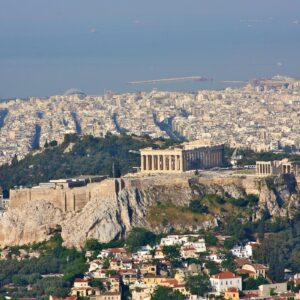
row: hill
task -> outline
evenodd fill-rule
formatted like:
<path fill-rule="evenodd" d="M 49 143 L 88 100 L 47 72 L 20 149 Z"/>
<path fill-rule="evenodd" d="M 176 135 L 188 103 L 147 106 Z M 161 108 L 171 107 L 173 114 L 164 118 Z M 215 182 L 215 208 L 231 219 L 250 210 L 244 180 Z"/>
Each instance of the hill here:
<path fill-rule="evenodd" d="M 23 159 L 19 161 L 15 158 L 10 166 L 7 164 L 0 167 L 0 184 L 4 191 L 4 196 L 8 196 L 8 190 L 14 186 L 30 186 L 53 179 L 66 178 L 82 175 L 112 175 L 112 168 L 114 164 L 116 178 L 117 177 L 130 171 L 141 164 L 139 155 L 130 151 L 131 150 L 136 151 L 142 148 L 150 146 L 157 147 L 166 147 L 174 143 L 172 140 L 157 139 L 152 139 L 148 137 L 138 137 L 126 135 L 115 136 L 108 133 L 104 138 L 97 138 L 90 136 L 66 135 L 63 143 L 57 146 L 56 142 L 50 142 L 46 148 L 32 152 Z"/>

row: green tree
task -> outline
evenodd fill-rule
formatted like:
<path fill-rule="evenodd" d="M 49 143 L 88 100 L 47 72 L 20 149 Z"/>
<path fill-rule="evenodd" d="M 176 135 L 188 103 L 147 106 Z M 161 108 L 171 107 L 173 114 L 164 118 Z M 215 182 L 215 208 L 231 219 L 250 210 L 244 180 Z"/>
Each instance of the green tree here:
<path fill-rule="evenodd" d="M 201 214 L 209 212 L 208 211 L 208 210 L 207 206 L 203 205 L 199 199 L 198 200 L 194 200 L 189 203 L 189 208 L 193 213 L 197 213 Z"/>
<path fill-rule="evenodd" d="M 158 287 L 157 287 L 153 294 L 151 296 L 151 300 L 184 300 L 185 298 L 183 294 L 178 291 L 173 291 L 172 288 L 160 286 Z"/>
<path fill-rule="evenodd" d="M 15 275 L 12 277 L 12 281 L 14 285 L 19 286 L 26 286 L 28 285 L 28 281 L 26 280 L 26 276 L 19 275 Z"/>
<path fill-rule="evenodd" d="M 109 258 L 105 258 L 103 262 L 103 269 L 109 269 L 110 265 L 110 261 Z"/>
<path fill-rule="evenodd" d="M 88 251 L 98 251 L 98 252 L 102 250 L 102 245 L 98 240 L 94 239 L 90 239 L 86 241 L 85 246 L 85 250 Z"/>
<path fill-rule="evenodd" d="M 204 294 L 208 292 L 210 289 L 211 288 L 209 278 L 205 275 L 197 275 L 193 276 L 189 276 L 187 279 L 186 283 L 186 287 L 192 294 L 200 296 L 204 296 Z"/>
<path fill-rule="evenodd" d="M 235 238 L 228 238 L 226 239 L 225 239 L 224 243 L 224 247 L 229 250 L 233 248 L 238 242 L 239 241 Z"/>
<path fill-rule="evenodd" d="M 212 275 L 216 274 L 220 272 L 220 270 L 217 263 L 213 261 L 209 260 L 205 262 L 205 267 L 209 270 L 209 274 Z"/>
<path fill-rule="evenodd" d="M 222 268 L 223 268 L 232 272 L 234 272 L 236 268 L 236 263 L 235 265 L 234 257 L 231 252 L 225 252 L 224 255 L 225 255 L 225 259 L 223 260 L 221 264 Z"/>
<path fill-rule="evenodd" d="M 143 228 L 133 228 L 129 233 L 127 238 L 126 239 L 125 244 L 126 242 L 126 247 L 129 251 L 134 252 L 138 250 L 139 248 L 148 244 L 153 245 L 151 246 L 155 245 L 156 240 L 157 236 L 153 233 Z"/>
<path fill-rule="evenodd" d="M 58 142 L 55 140 L 54 140 L 50 142 L 49 145 L 50 147 L 54 147 L 58 145 Z"/>
<path fill-rule="evenodd" d="M 92 279 L 89 283 L 90 286 L 92 287 L 96 287 L 100 289 L 102 291 L 106 290 L 105 289 L 105 287 L 102 281 L 98 279 Z"/>
<path fill-rule="evenodd" d="M 218 242 L 218 239 L 211 233 L 206 233 L 204 237 L 206 245 L 209 246 L 216 246 Z"/>
<path fill-rule="evenodd" d="M 48 140 L 46 139 L 44 146 L 44 148 L 48 148 L 49 146 Z"/>
<path fill-rule="evenodd" d="M 164 246 L 162 250 L 162 251 L 164 255 L 167 260 L 171 261 L 175 260 L 180 259 L 181 256 L 180 251 L 178 246 Z"/>
<path fill-rule="evenodd" d="M 243 289 L 248 290 L 257 290 L 260 285 L 268 283 L 268 282 L 264 277 L 260 276 L 256 279 L 250 277 L 244 281 L 244 285 Z"/>

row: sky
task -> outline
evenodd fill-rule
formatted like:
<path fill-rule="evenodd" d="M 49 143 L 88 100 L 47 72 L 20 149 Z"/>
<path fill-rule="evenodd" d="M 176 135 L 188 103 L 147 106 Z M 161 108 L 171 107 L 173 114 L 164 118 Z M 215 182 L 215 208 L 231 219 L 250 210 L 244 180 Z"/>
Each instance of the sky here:
<path fill-rule="evenodd" d="M 153 89 L 186 90 L 194 91 L 204 88 L 222 88 L 221 80 L 246 80 L 261 77 L 268 77 L 278 74 L 300 77 L 300 0 L 130 0 L 0 0 L 0 98 L 5 99 L 11 98 L 60 94 L 71 88 L 78 88 L 89 94 L 102 94 L 108 90 L 122 92 Z M 193 82 L 134 86 L 127 85 L 127 81 L 165 78 L 179 76 L 205 76 L 215 79 L 212 83 Z"/>

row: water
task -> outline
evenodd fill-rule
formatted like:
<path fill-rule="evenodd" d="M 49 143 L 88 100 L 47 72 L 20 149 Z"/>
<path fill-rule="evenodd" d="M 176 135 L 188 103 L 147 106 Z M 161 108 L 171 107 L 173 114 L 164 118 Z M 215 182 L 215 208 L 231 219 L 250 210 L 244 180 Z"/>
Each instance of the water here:
<path fill-rule="evenodd" d="M 61 93 L 70 88 L 78 88 L 89 94 L 101 94 L 107 90 L 118 92 L 159 89 L 164 90 L 195 91 L 203 88 L 218 89 L 228 86 L 221 80 L 245 80 L 261 77 L 268 77 L 278 74 L 293 76 L 299 76 L 300 64 L 300 25 L 297 18 L 300 7 L 299 2 L 288 0 L 284 2 L 275 0 L 255 1 L 243 6 L 237 1 L 194 1 L 184 2 L 166 0 L 165 5 L 158 1 L 151 2 L 158 5 L 157 10 L 148 4 L 135 1 L 129 2 L 135 5 L 126 7 L 119 1 L 103 2 L 102 7 L 106 12 L 94 10 L 97 6 L 97 1 L 91 1 L 91 8 L 82 1 L 77 1 L 68 14 L 64 9 L 63 3 L 72 3 L 68 0 L 47 2 L 49 13 L 37 1 L 29 0 L 27 6 L 16 11 L 18 0 L 1 0 L 7 8 L 0 23 L 0 98 L 36 96 L 44 96 Z M 128 81 L 166 78 L 184 76 L 203 76 L 214 78 L 214 82 L 180 82 L 149 85 L 129 86 Z M 113 7 L 117 2 L 120 7 Z M 25 17 L 20 13 L 25 10 Z"/>

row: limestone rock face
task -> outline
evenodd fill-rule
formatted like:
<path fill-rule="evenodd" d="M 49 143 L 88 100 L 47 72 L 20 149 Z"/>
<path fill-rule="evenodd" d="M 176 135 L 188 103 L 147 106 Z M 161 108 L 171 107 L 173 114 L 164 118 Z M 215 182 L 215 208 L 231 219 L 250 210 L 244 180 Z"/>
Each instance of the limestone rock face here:
<path fill-rule="evenodd" d="M 259 208 L 255 219 L 260 219 L 263 214 L 266 213 L 273 217 L 284 217 L 291 218 L 296 211 L 296 210 L 300 205 L 300 194 L 299 189 L 297 183 L 292 175 L 287 174 L 279 177 L 269 178 L 264 179 L 260 184 L 260 188 L 258 208 Z"/>
<path fill-rule="evenodd" d="M 83 247 L 87 239 L 96 239 L 103 243 L 119 237 L 124 237 L 132 227 L 146 227 L 157 232 L 164 232 L 169 229 L 162 224 L 152 228 L 146 217 L 150 207 L 159 203 L 170 202 L 177 206 L 185 206 L 193 199 L 209 193 L 229 197 L 242 198 L 251 193 L 257 194 L 259 200 L 253 216 L 253 220 L 258 220 L 266 213 L 273 217 L 291 217 L 300 205 L 300 194 L 297 183 L 292 176 L 284 176 L 272 178 L 243 177 L 212 177 L 208 178 L 202 177 L 188 178 L 174 177 L 159 177 L 140 179 L 125 179 L 121 189 L 113 190 L 106 190 L 101 195 L 101 190 L 94 192 L 92 198 L 79 212 L 65 213 L 55 206 L 55 202 L 51 203 L 42 199 L 24 204 L 18 208 L 7 210 L 0 218 L 0 247 L 38 242 L 49 239 L 52 234 L 57 231 L 61 232 L 65 245 L 69 247 Z M 217 226 L 222 216 L 214 215 L 211 219 L 197 223 L 198 229 Z M 184 228 L 184 224 L 178 224 Z"/>
<path fill-rule="evenodd" d="M 104 243 L 111 241 L 111 240 L 125 235 L 126 231 L 130 230 L 134 226 L 146 226 L 145 217 L 146 209 L 149 204 L 145 201 L 146 199 L 140 195 L 138 189 L 133 189 L 129 190 L 122 190 L 118 196 L 102 199 L 95 199 L 90 202 L 88 206 L 87 204 L 82 211 L 62 222 L 62 237 L 65 242 L 65 245 L 69 247 L 71 246 L 82 247 L 87 239 L 96 239 Z"/>
<path fill-rule="evenodd" d="M 64 218 L 64 216 L 60 210 L 56 208 L 50 203 L 43 201 L 34 201 L 34 202 L 25 204 L 19 209 L 13 209 L 6 212 L 0 217 L 0 247 L 11 245 L 20 245 L 47 240 L 56 231 L 60 231 L 60 227 L 59 225 Z"/>

